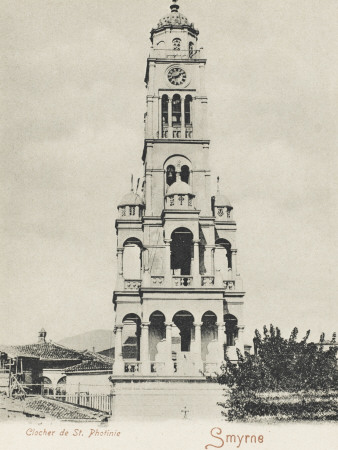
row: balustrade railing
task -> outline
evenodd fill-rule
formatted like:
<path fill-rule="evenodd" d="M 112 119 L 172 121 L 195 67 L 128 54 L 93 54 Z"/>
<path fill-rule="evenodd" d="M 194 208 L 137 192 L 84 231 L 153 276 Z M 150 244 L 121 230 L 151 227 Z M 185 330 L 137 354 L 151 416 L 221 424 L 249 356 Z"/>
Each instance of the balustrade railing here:
<path fill-rule="evenodd" d="M 138 290 L 141 286 L 142 283 L 141 280 L 125 280 L 124 283 L 124 288 L 127 290 Z"/>
<path fill-rule="evenodd" d="M 173 125 L 170 131 L 169 128 L 168 124 L 163 124 L 162 127 L 162 138 L 165 139 L 192 139 L 193 137 L 193 128 L 192 124 L 187 125 L 183 127 L 179 124 L 173 124 Z"/>
<path fill-rule="evenodd" d="M 167 58 L 179 60 L 186 59 L 198 59 L 202 58 L 201 51 L 202 50 L 188 50 L 190 49 L 184 50 L 162 49 L 157 49 L 153 48 L 150 52 L 150 58 L 163 58 L 167 59 Z"/>
<path fill-rule="evenodd" d="M 134 374 L 139 374 L 141 371 L 141 364 L 143 363 L 136 361 L 137 362 L 133 361 L 134 362 L 125 362 L 124 365 L 124 373 L 129 374 L 136 373 Z"/>
<path fill-rule="evenodd" d="M 162 286 L 164 283 L 164 276 L 152 276 L 151 279 L 152 285 L 155 286 Z"/>
<path fill-rule="evenodd" d="M 202 282 L 202 286 L 214 286 L 215 282 L 215 280 L 214 276 L 202 276 L 201 278 Z"/>
<path fill-rule="evenodd" d="M 235 281 L 230 281 L 224 280 L 223 282 L 223 286 L 225 289 L 226 290 L 235 290 Z"/>
<path fill-rule="evenodd" d="M 188 287 L 192 286 L 193 277 L 191 276 L 173 276 L 173 282 L 174 286 L 181 287 Z"/>
<path fill-rule="evenodd" d="M 160 375 L 164 373 L 165 369 L 165 363 L 163 362 L 151 362 L 151 373 L 153 374 Z"/>
<path fill-rule="evenodd" d="M 219 364 L 215 363 L 205 362 L 203 365 L 203 370 L 205 374 L 211 374 L 217 372 L 219 368 Z"/>

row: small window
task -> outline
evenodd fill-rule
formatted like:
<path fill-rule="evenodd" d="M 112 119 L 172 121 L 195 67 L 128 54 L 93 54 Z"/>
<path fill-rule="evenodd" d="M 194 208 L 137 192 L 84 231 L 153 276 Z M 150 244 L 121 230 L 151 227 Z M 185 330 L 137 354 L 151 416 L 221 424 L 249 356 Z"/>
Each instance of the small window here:
<path fill-rule="evenodd" d="M 169 165 L 167 169 L 166 180 L 167 183 L 170 187 L 176 180 L 176 174 L 175 167 L 173 165 Z"/>
<path fill-rule="evenodd" d="M 181 169 L 181 180 L 186 183 L 189 184 L 190 172 L 189 167 L 187 165 L 183 165 Z"/>
<path fill-rule="evenodd" d="M 173 125 L 180 125 L 181 123 L 181 99 L 180 95 L 176 94 L 173 96 L 172 105 L 172 119 Z"/>
<path fill-rule="evenodd" d="M 129 209 L 130 215 L 133 216 L 135 215 L 135 206 L 130 206 Z"/>
<path fill-rule="evenodd" d="M 189 42 L 189 56 L 191 59 L 194 55 L 194 44 L 193 42 Z"/>
<path fill-rule="evenodd" d="M 163 95 L 162 100 L 162 120 L 163 124 L 167 125 L 168 123 L 168 97 L 167 95 Z"/>
<path fill-rule="evenodd" d="M 189 95 L 187 95 L 184 101 L 184 106 L 185 120 L 185 124 L 187 125 L 191 125 L 191 109 L 192 97 Z"/>
<path fill-rule="evenodd" d="M 126 210 L 123 206 L 123 208 L 121 208 L 121 216 L 125 216 L 126 214 Z"/>
<path fill-rule="evenodd" d="M 181 40 L 179 38 L 175 38 L 174 40 L 173 38 L 173 50 L 178 51 L 180 51 L 181 47 Z"/>

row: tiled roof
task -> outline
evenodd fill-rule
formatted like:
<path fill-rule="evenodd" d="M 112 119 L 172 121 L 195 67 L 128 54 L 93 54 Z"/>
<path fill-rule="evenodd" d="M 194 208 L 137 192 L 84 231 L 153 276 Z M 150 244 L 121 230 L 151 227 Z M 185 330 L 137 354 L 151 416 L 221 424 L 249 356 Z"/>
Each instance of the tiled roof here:
<path fill-rule="evenodd" d="M 60 360 L 80 360 L 84 359 L 84 354 L 80 352 L 64 347 L 59 344 L 55 344 L 51 342 L 44 342 L 36 344 L 15 346 L 0 346 L 0 351 L 7 353 L 11 356 L 36 357 L 41 359 Z"/>
<path fill-rule="evenodd" d="M 65 374 L 78 372 L 97 371 L 108 371 L 112 372 L 112 364 L 113 364 L 112 360 L 107 361 L 91 360 L 87 360 L 89 361 L 84 361 L 83 363 L 75 365 L 65 369 Z"/>
<path fill-rule="evenodd" d="M 86 408 L 75 405 L 66 404 L 59 401 L 39 397 L 26 398 L 26 406 L 32 410 L 37 411 L 41 413 L 46 414 L 58 419 L 63 420 L 72 420 L 95 421 L 101 421 L 107 418 L 108 414 L 90 410 Z"/>

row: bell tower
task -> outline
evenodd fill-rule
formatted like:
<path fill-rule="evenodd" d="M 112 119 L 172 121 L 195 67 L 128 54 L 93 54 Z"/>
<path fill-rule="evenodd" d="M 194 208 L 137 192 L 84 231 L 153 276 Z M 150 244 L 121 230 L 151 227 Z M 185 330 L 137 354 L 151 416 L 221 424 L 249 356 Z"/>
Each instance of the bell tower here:
<path fill-rule="evenodd" d="M 144 180 L 135 187 L 133 181 L 131 188 L 119 204 L 119 215 L 116 221 L 118 271 L 113 300 L 115 308 L 115 357 L 113 377 L 203 377 L 219 368 L 226 352 L 232 359 L 236 359 L 236 349 L 244 350 L 242 335 L 244 329 L 243 306 L 244 293 L 237 268 L 236 225 L 233 217 L 233 208 L 226 196 L 221 193 L 218 178 L 216 194 L 211 192 L 209 157 L 210 145 L 207 123 L 207 97 L 205 87 L 206 58 L 198 44 L 199 31 L 179 10 L 178 0 L 173 0 L 170 10 L 151 31 L 151 47 L 146 66 L 145 82 L 147 90 L 145 124 L 145 137 L 143 150 Z"/>

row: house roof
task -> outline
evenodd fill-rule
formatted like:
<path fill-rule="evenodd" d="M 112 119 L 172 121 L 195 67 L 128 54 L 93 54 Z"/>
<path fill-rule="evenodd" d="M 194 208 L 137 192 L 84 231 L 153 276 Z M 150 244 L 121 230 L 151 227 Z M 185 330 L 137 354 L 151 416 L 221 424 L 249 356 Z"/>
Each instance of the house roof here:
<path fill-rule="evenodd" d="M 11 346 L 0 346 L 0 351 L 7 353 L 11 357 L 16 357 L 20 356 L 23 357 L 38 358 L 48 360 L 80 360 L 84 359 L 84 352 L 79 352 L 62 346 L 62 345 L 51 342 L 42 342 L 44 343 L 31 344 L 27 345 Z"/>
<path fill-rule="evenodd" d="M 113 360 L 107 357 L 107 361 L 97 360 L 88 360 L 76 365 L 66 368 L 65 371 L 66 374 L 73 373 L 81 372 L 104 371 L 108 371 L 112 372 L 113 364 Z"/>

